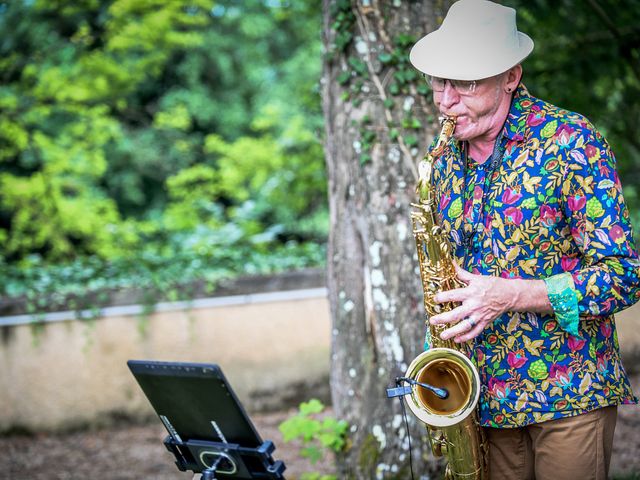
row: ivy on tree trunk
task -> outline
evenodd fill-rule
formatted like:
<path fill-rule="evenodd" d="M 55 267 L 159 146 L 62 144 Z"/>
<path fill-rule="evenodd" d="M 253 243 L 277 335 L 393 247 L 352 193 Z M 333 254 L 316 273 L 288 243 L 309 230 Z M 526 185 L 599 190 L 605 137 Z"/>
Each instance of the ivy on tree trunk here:
<path fill-rule="evenodd" d="M 405 1 L 371 1 L 323 0 L 323 38 L 325 53 L 322 81 L 323 110 L 326 128 L 325 150 L 328 173 L 331 229 L 328 256 L 328 286 L 333 320 L 331 385 L 333 404 L 337 417 L 349 421 L 350 427 L 348 447 L 339 459 L 339 478 L 409 478 L 409 442 L 399 400 L 386 398 L 385 391 L 422 349 L 425 330 L 421 286 L 409 215 L 411 202 L 415 200 L 416 166 L 434 133 L 437 115 L 427 83 L 408 61 L 409 50 L 416 40 L 437 27 L 452 2 L 431 0 Z M 414 471 L 417 476 L 435 472 L 440 466 L 431 456 L 424 426 L 410 416 L 410 425 Z"/>

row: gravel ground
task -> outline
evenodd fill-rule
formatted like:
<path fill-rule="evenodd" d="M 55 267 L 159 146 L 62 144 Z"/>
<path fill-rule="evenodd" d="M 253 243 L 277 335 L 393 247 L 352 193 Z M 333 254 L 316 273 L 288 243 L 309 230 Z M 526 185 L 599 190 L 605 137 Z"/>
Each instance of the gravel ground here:
<path fill-rule="evenodd" d="M 61 435 L 41 434 L 32 436 L 18 435 L 0 437 L 0 479 L 15 480 L 141 480 L 191 480 L 194 476 L 187 472 L 180 472 L 174 467 L 172 455 L 166 451 L 161 441 L 167 433 L 159 421 L 148 425 L 124 425 L 102 430 L 79 432 Z M 611 469 L 614 479 L 640 480 L 640 406 L 622 406 L 619 410 Z M 326 460 L 313 466 L 297 455 L 299 446 L 293 443 L 285 444 L 277 427 L 283 421 L 293 415 L 293 411 L 268 414 L 252 415 L 252 419 L 263 438 L 272 440 L 276 444 L 275 459 L 283 460 L 287 466 L 286 475 L 289 480 L 294 480 L 306 471 L 331 472 L 331 462 Z M 631 377 L 635 392 L 640 395 L 640 373 Z"/>
<path fill-rule="evenodd" d="M 188 480 L 201 477 L 188 472 L 180 472 L 173 463 L 173 455 L 167 451 L 162 442 L 167 432 L 159 421 L 146 425 L 122 425 L 107 429 L 64 434 L 15 435 L 0 437 L 0 479 L 15 480 Z M 331 460 L 312 465 L 306 460 L 298 456 L 299 444 L 284 442 L 278 428 L 279 424 L 294 414 L 293 411 L 254 415 L 250 416 L 262 438 L 271 440 L 277 445 L 273 457 L 277 460 L 283 460 L 286 466 L 286 477 L 291 480 L 298 478 L 303 472 L 316 471 L 322 473 L 331 473 Z"/>

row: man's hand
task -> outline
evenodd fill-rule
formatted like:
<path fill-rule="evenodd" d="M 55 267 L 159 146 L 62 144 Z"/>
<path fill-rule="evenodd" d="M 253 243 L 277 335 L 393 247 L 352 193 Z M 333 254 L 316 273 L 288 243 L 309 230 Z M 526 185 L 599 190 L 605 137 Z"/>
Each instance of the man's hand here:
<path fill-rule="evenodd" d="M 509 279 L 492 276 L 473 274 L 462 269 L 454 262 L 456 269 L 457 277 L 464 283 L 465 287 L 437 293 L 434 300 L 438 303 L 453 302 L 460 302 L 459 306 L 449 311 L 430 317 L 430 324 L 434 325 L 443 324 L 453 325 L 442 332 L 441 338 L 445 340 L 453 337 L 455 342 L 459 343 L 467 341 L 476 337 L 499 316 L 508 311 L 532 311 L 548 313 L 553 312 L 546 291 L 546 286 L 542 280 L 531 280 Z"/>

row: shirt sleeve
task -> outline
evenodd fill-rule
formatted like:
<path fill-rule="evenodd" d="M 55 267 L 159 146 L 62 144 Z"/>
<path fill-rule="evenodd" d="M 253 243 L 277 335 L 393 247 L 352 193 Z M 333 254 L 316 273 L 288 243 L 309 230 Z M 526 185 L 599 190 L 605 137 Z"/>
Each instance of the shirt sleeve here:
<path fill-rule="evenodd" d="M 607 316 L 635 304 L 640 296 L 640 265 L 634 242 L 628 210 L 623 198 L 622 189 L 616 170 L 615 158 L 603 137 L 593 129 L 585 128 L 576 132 L 575 140 L 565 152 L 567 156 L 567 165 L 562 184 L 562 205 L 571 238 L 582 254 L 580 268 L 571 272 L 572 287 L 568 278 L 558 281 L 551 278 L 547 283 L 551 303 L 558 318 L 570 316 L 575 307 L 580 316 Z M 567 325 L 578 322 L 574 311 L 572 320 Z M 559 289 L 565 293 L 559 296 L 552 294 Z M 574 291 L 575 295 L 568 295 L 567 289 Z"/>

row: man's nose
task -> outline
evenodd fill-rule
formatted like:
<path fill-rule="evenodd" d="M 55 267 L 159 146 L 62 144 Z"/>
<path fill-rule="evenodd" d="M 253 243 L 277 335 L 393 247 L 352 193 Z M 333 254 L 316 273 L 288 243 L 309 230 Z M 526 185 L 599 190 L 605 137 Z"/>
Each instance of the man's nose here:
<path fill-rule="evenodd" d="M 460 98 L 459 94 L 455 88 L 451 84 L 447 79 L 444 86 L 444 90 L 440 94 L 440 103 L 443 107 L 448 108 L 454 105 L 458 102 Z"/>

